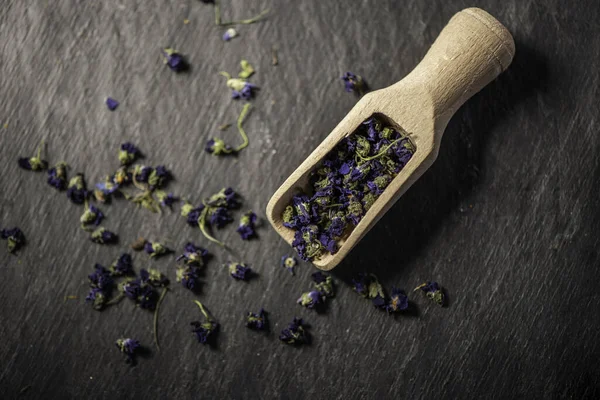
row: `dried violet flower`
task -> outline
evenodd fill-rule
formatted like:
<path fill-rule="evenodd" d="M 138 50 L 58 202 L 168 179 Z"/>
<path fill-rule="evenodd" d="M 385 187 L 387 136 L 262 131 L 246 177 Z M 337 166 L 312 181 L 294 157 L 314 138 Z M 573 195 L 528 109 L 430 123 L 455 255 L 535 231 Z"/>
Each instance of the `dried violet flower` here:
<path fill-rule="evenodd" d="M 170 48 L 164 48 L 162 51 L 163 62 L 172 70 L 175 72 L 181 72 L 186 71 L 189 67 L 189 65 L 185 59 L 177 50 Z"/>
<path fill-rule="evenodd" d="M 295 231 L 292 245 L 303 260 L 310 261 L 318 259 L 325 254 L 335 254 L 338 250 L 338 242 L 348 236 L 395 177 L 409 161 L 415 150 L 405 131 L 390 126 L 377 117 L 372 117 L 361 124 L 354 133 L 340 142 L 309 175 L 309 191 L 294 196 L 282 214 L 283 225 Z"/>
<path fill-rule="evenodd" d="M 233 28 L 228 28 L 223 35 L 222 39 L 225 41 L 230 41 L 230 40 L 238 35 L 237 31 Z"/>
<path fill-rule="evenodd" d="M 298 304 L 311 309 L 319 305 L 324 303 L 326 299 L 335 296 L 332 277 L 319 271 L 312 274 L 314 289 L 304 293 L 301 296 L 297 301 Z"/>
<path fill-rule="evenodd" d="M 194 208 L 190 203 L 185 203 L 182 207 L 182 215 L 186 217 L 189 224 L 193 224 L 193 219 L 197 215 L 196 223 L 205 237 L 209 240 L 222 246 L 226 245 L 216 239 L 208 232 L 207 225 L 219 228 L 232 221 L 233 221 L 229 211 L 239 207 L 239 201 L 237 193 L 231 188 L 225 188 L 203 200 L 202 207 Z"/>
<path fill-rule="evenodd" d="M 265 310 L 261 308 L 258 313 L 248 312 L 246 316 L 246 327 L 255 330 L 265 330 L 267 325 L 266 320 Z"/>
<path fill-rule="evenodd" d="M 67 188 L 67 169 L 68 165 L 63 162 L 58 162 L 55 166 L 48 170 L 48 174 L 47 183 L 51 186 L 55 187 L 57 190 L 62 191 Z"/>
<path fill-rule="evenodd" d="M 136 161 L 136 160 L 141 154 L 139 150 L 136 146 L 129 142 L 124 142 L 126 143 L 121 144 L 120 150 L 118 154 L 119 162 L 124 166 L 129 165 Z"/>
<path fill-rule="evenodd" d="M 137 350 L 141 347 L 139 341 L 134 339 L 128 338 L 121 338 L 116 341 L 116 345 L 122 353 L 126 355 L 127 359 L 126 358 L 127 363 L 134 363 L 134 357 Z"/>
<path fill-rule="evenodd" d="M 86 225 L 92 224 L 98 226 L 104 218 L 104 214 L 98 208 L 93 205 L 88 205 L 85 209 L 83 213 L 80 218 L 80 221 L 84 230 L 88 229 Z"/>
<path fill-rule="evenodd" d="M 144 269 L 140 269 L 140 277 L 142 282 L 150 285 L 154 287 L 166 287 L 169 283 L 168 278 L 156 269 L 150 268 L 148 270 Z"/>
<path fill-rule="evenodd" d="M 377 278 L 374 274 L 359 273 L 357 278 L 352 280 L 353 286 L 353 290 L 363 297 L 369 299 L 374 299 L 378 297 L 378 296 L 385 299 L 385 295 L 382 287 Z"/>
<path fill-rule="evenodd" d="M 99 264 L 96 264 L 94 272 L 88 276 L 90 284 L 91 290 L 86 298 L 86 302 L 91 302 L 95 310 L 102 310 L 106 304 L 113 289 L 114 283 L 113 279 L 109 270 Z"/>
<path fill-rule="evenodd" d="M 191 323 L 192 327 L 193 327 L 192 332 L 196 334 L 198 341 L 205 345 L 214 334 L 218 328 L 218 323 L 212 318 L 203 305 L 203 304 L 196 300 L 193 302 L 198 305 L 206 321 L 204 322 L 195 321 Z"/>
<path fill-rule="evenodd" d="M 201 214 L 204 209 L 204 205 L 200 205 L 199 207 L 195 207 L 191 204 L 189 202 L 185 201 L 181 207 L 181 215 L 186 218 L 189 225 L 194 227 L 198 226 L 199 221 Z"/>
<path fill-rule="evenodd" d="M 284 255 L 281 259 L 281 266 L 285 268 L 293 275 L 295 274 L 294 269 L 298 262 L 297 262 L 296 258 L 292 256 Z"/>
<path fill-rule="evenodd" d="M 161 256 L 171 251 L 165 246 L 158 242 L 154 242 L 146 241 L 144 245 L 144 251 L 148 254 L 153 258 Z"/>
<path fill-rule="evenodd" d="M 420 290 L 425 293 L 428 298 L 440 306 L 444 306 L 445 302 L 445 295 L 443 290 L 441 286 L 437 282 L 433 281 L 428 281 L 418 286 L 414 291 Z"/>
<path fill-rule="evenodd" d="M 197 291 L 201 283 L 200 278 L 199 272 L 199 268 L 195 267 L 185 266 L 178 266 L 176 273 L 176 281 L 181 282 L 184 287 L 192 291 Z"/>
<path fill-rule="evenodd" d="M 176 261 L 183 261 L 187 266 L 198 267 L 203 267 L 209 254 L 207 250 L 188 242 L 184 248 L 184 253 L 178 257 Z"/>
<path fill-rule="evenodd" d="M 43 144 L 43 140 L 38 147 L 36 155 L 32 157 L 22 157 L 18 159 L 18 163 L 20 167 L 27 170 L 36 171 L 46 170 L 48 167 L 48 162 L 41 159 L 41 154 L 44 143 Z"/>
<path fill-rule="evenodd" d="M 247 281 L 251 277 L 252 273 L 252 269 L 245 264 L 241 263 L 230 263 L 226 265 L 230 274 L 234 279 Z"/>
<path fill-rule="evenodd" d="M 240 235 L 243 240 L 248 240 L 256 235 L 255 228 L 255 223 L 257 218 L 256 214 L 252 211 L 248 211 L 242 215 L 237 231 Z"/>
<path fill-rule="evenodd" d="M 84 204 L 88 197 L 90 193 L 87 189 L 83 173 L 77 173 L 74 177 L 69 180 L 67 192 L 67 197 L 75 204 Z"/>
<path fill-rule="evenodd" d="M 173 194 L 174 193 L 167 193 L 161 190 L 157 190 L 155 193 L 158 200 L 163 207 L 167 207 L 171 208 L 173 204 L 177 203 L 180 199 Z"/>
<path fill-rule="evenodd" d="M 408 298 L 404 292 L 394 287 L 393 286 L 391 293 L 389 302 L 386 306 L 386 310 L 391 313 L 405 310 L 409 307 Z"/>
<path fill-rule="evenodd" d="M 165 200 L 167 196 L 164 192 L 159 190 L 171 180 L 172 176 L 165 166 L 160 165 L 155 168 L 142 165 L 133 166 L 132 178 L 133 184 L 142 192 L 136 195 L 127 197 L 135 204 L 140 205 L 153 212 L 161 212 L 161 205 Z M 155 192 L 160 201 L 157 201 L 154 197 Z"/>
<path fill-rule="evenodd" d="M 157 293 L 151 285 L 140 277 L 136 279 L 127 279 L 119 284 L 119 288 L 122 294 L 134 301 L 135 301 L 136 305 L 143 309 L 155 310 L 157 303 L 158 297 Z"/>
<path fill-rule="evenodd" d="M 113 244 L 117 242 L 118 236 L 114 233 L 102 227 L 100 227 L 93 231 L 90 236 L 90 240 L 95 243 L 102 244 Z"/>
<path fill-rule="evenodd" d="M 3 240 L 7 240 L 7 247 L 9 252 L 13 253 L 20 249 L 25 243 L 25 237 L 22 231 L 17 227 L 10 229 L 2 229 L 0 232 L 0 236 Z"/>
<path fill-rule="evenodd" d="M 205 151 L 215 156 L 231 154 L 236 153 L 242 150 L 248 146 L 249 140 L 247 135 L 243 127 L 243 123 L 251 107 L 250 103 L 245 104 L 238 118 L 237 123 L 238 132 L 242 138 L 242 144 L 234 148 L 228 145 L 222 140 L 218 138 L 210 138 L 205 147 Z"/>
<path fill-rule="evenodd" d="M 106 103 L 107 107 L 110 111 L 114 111 L 118 108 L 119 104 L 120 103 L 116 100 L 110 97 L 107 97 L 106 99 Z"/>
<path fill-rule="evenodd" d="M 289 324 L 287 328 L 283 329 L 280 334 L 279 339 L 286 344 L 294 345 L 309 344 L 309 338 L 307 333 L 304 327 L 302 319 L 298 318 L 294 318 L 294 320 Z"/>
<path fill-rule="evenodd" d="M 127 253 L 123 253 L 109 268 L 109 270 L 112 276 L 121 276 L 134 275 L 133 264 L 131 255 Z"/>
<path fill-rule="evenodd" d="M 350 72 L 346 72 L 341 78 L 344 82 L 346 92 L 355 92 L 361 96 L 366 92 L 366 84 L 361 76 L 354 74 Z"/>

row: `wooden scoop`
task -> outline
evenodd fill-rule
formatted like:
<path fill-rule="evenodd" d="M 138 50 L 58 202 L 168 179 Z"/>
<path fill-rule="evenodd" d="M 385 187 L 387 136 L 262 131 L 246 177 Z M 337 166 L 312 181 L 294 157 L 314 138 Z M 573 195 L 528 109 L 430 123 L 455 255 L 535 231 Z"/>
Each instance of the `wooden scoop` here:
<path fill-rule="evenodd" d="M 487 12 L 477 8 L 468 8 L 454 15 L 418 66 L 401 81 L 389 87 L 366 94 L 328 136 L 290 176 L 275 193 L 267 205 L 266 214 L 276 231 L 291 245 L 295 231 L 282 225 L 282 213 L 295 194 L 308 187 L 310 173 L 319 163 L 341 140 L 350 135 L 366 120 L 375 115 L 391 125 L 406 131 L 416 148 L 415 154 L 375 202 L 349 236 L 339 242 L 339 251 L 334 255 L 327 253 L 313 263 L 322 270 L 330 270 L 338 264 L 386 212 L 432 164 L 438 155 L 442 135 L 451 117 L 464 102 L 494 79 L 509 66 L 516 50 L 512 36 L 504 26 Z"/>

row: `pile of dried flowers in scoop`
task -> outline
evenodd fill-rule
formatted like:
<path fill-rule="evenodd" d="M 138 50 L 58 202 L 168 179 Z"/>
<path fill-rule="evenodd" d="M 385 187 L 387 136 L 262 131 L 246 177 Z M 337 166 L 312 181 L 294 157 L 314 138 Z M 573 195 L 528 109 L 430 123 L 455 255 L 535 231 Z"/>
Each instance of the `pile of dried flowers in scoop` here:
<path fill-rule="evenodd" d="M 283 225 L 295 231 L 293 246 L 303 260 L 309 261 L 320 258 L 325 253 L 337 253 L 338 242 L 348 235 L 364 216 L 394 178 L 410 160 L 415 150 L 406 133 L 384 123 L 380 118 L 374 116 L 367 120 L 350 136 L 340 142 L 310 175 L 310 192 L 295 195 L 283 214 Z"/>

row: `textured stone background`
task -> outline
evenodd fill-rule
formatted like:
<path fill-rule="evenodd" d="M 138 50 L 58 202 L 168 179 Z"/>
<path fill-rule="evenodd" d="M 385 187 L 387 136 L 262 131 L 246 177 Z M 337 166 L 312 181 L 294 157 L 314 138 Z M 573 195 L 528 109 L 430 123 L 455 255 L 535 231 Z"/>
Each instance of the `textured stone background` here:
<path fill-rule="evenodd" d="M 0 397 L 87 399 L 104 398 L 378 398 L 599 398 L 598 306 L 600 148 L 599 121 L 600 7 L 596 1 L 471 1 L 359 1 L 223 0 L 224 18 L 243 18 L 269 6 L 274 10 L 266 22 L 238 28 L 241 36 L 228 43 L 220 41 L 224 29 L 214 26 L 212 8 L 197 1 L 154 0 L 0 0 L 0 125 L 0 161 L 0 227 L 20 225 L 30 242 L 17 257 L 0 250 Z M 126 139 L 141 145 L 149 165 L 167 164 L 177 179 L 169 188 L 195 202 L 227 184 L 244 194 L 246 207 L 263 212 L 270 195 L 351 108 L 357 99 L 344 92 L 339 77 L 347 69 L 363 75 L 374 89 L 386 86 L 402 78 L 416 65 L 452 14 L 472 4 L 488 10 L 513 32 L 518 52 L 510 69 L 465 105 L 448 126 L 438 161 L 334 272 L 339 292 L 323 315 L 296 306 L 295 299 L 309 284 L 310 265 L 300 265 L 294 278 L 278 266 L 279 258 L 291 249 L 266 225 L 257 241 L 243 244 L 231 226 L 217 233 L 261 274 L 250 284 L 233 282 L 219 264 L 233 257 L 208 244 L 217 257 L 209 266 L 200 298 L 223 324 L 215 349 L 198 344 L 189 331 L 189 322 L 199 318 L 193 295 L 175 284 L 161 310 L 161 352 L 152 347 L 151 315 L 124 302 L 99 314 L 85 304 L 86 277 L 96 261 L 107 265 L 138 235 L 164 240 L 178 250 L 190 239 L 206 244 L 197 230 L 190 229 L 176 212 L 155 215 L 120 201 L 105 207 L 107 227 L 120 233 L 121 245 L 106 248 L 91 243 L 77 224 L 81 209 L 45 184 L 45 175 L 18 170 L 16 156 L 31 154 L 41 139 L 46 139 L 49 162 L 64 160 L 94 183 L 117 166 L 117 146 Z M 235 159 L 216 159 L 202 152 L 203 145 L 221 123 L 234 122 L 243 104 L 231 101 L 218 70 L 236 72 L 240 58 L 248 58 L 258 69 L 253 81 L 262 87 L 246 125 L 251 145 Z M 436 279 L 449 290 L 450 306 L 442 310 L 415 296 L 413 313 L 392 318 L 376 310 L 342 283 L 361 269 L 377 273 L 388 289 L 393 285 L 409 290 L 425 279 Z M 310 323 L 314 344 L 297 350 L 278 343 L 277 333 L 295 315 Z M 138 337 L 152 352 L 133 368 L 125 364 L 112 343 L 121 335 Z M 174 75 L 159 62 L 158 49 L 171 44 L 187 55 L 194 69 L 188 74 Z M 245 311 L 263 306 L 269 311 L 272 330 L 266 336 L 249 331 L 241 325 Z M 174 278 L 173 258 L 153 261 L 137 253 L 135 267 L 156 266 Z M 102 102 L 109 95 L 123 102 L 117 112 L 109 113 Z M 271 46 L 278 47 L 280 66 L 271 66 Z M 230 143 L 238 140 L 235 128 L 222 134 Z M 63 302 L 64 295 L 77 295 L 80 299 Z"/>

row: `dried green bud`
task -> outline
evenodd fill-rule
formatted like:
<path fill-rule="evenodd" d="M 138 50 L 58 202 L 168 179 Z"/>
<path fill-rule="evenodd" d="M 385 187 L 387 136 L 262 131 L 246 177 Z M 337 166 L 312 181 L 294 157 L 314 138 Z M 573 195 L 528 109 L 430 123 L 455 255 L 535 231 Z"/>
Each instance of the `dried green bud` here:
<path fill-rule="evenodd" d="M 255 71 L 254 69 L 247 60 L 241 60 L 240 64 L 241 72 L 238 74 L 239 78 L 246 79 L 250 77 Z"/>
<path fill-rule="evenodd" d="M 357 144 L 356 153 L 361 156 L 363 157 L 367 157 L 369 155 L 371 147 L 369 142 L 366 137 L 361 136 L 357 136 Z"/>
<path fill-rule="evenodd" d="M 288 205 L 285 210 L 282 217 L 284 224 L 293 225 L 294 223 L 294 218 L 296 215 L 295 211 L 293 206 L 289 205 Z"/>
<path fill-rule="evenodd" d="M 362 200 L 363 208 L 364 206 L 365 211 L 368 211 L 372 206 L 377 199 L 377 197 L 374 193 L 368 192 L 370 193 L 365 194 Z"/>

